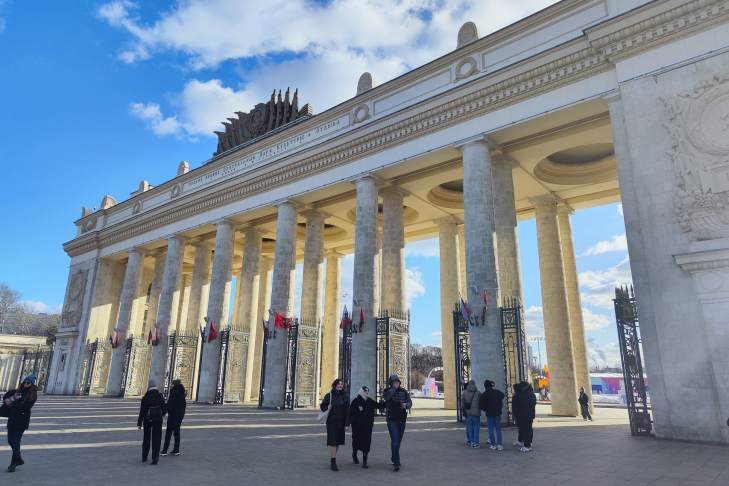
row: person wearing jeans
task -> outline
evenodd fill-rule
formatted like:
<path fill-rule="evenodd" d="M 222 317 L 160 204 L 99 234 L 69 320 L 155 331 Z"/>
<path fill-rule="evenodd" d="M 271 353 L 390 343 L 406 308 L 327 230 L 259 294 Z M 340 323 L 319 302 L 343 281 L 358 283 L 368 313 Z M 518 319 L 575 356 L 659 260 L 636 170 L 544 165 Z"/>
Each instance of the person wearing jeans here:
<path fill-rule="evenodd" d="M 402 386 L 399 378 L 395 373 L 388 378 L 388 389 L 384 392 L 382 400 L 377 406 L 381 409 L 386 409 L 387 428 L 391 439 L 391 459 L 394 467 L 394 471 L 399 471 L 401 466 L 400 457 L 400 448 L 404 435 L 408 411 L 412 406 L 412 402 L 409 393 Z"/>
<path fill-rule="evenodd" d="M 489 437 L 489 448 L 492 450 L 503 450 L 501 424 L 504 393 L 495 388 L 495 383 L 487 379 L 484 383 L 485 390 L 480 399 L 479 408 L 485 412 L 487 418 L 487 422 Z"/>
<path fill-rule="evenodd" d="M 481 411 L 479 406 L 481 395 L 474 381 L 470 380 L 461 396 L 461 406 L 466 419 L 466 445 L 475 448 L 480 448 L 480 419 Z"/>

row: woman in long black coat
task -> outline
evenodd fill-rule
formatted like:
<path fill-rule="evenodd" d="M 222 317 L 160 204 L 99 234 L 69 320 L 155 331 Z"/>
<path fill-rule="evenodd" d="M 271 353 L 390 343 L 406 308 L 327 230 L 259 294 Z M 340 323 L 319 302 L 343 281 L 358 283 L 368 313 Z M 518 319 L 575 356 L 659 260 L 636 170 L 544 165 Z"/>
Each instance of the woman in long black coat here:
<path fill-rule="evenodd" d="M 330 467 L 332 471 L 338 471 L 338 467 L 336 461 L 336 455 L 339 446 L 345 444 L 345 429 L 349 424 L 349 398 L 344 388 L 342 380 L 338 379 L 332 383 L 332 389 L 324 398 L 320 405 L 320 410 L 324 412 L 328 411 L 326 423 L 327 437 L 327 443 L 330 453 Z"/>
<path fill-rule="evenodd" d="M 37 399 L 37 388 L 35 384 L 36 378 L 33 373 L 24 379 L 20 387 L 16 390 L 9 390 L 3 397 L 3 412 L 2 416 L 7 416 L 7 440 L 12 452 L 11 462 L 8 468 L 8 472 L 14 472 L 16 467 L 25 464 L 21 456 L 21 441 L 23 434 L 29 427 L 31 415 L 31 409 Z"/>
<path fill-rule="evenodd" d="M 174 434 L 174 446 L 172 451 L 172 455 L 176 456 L 180 455 L 179 447 L 180 445 L 180 431 L 186 408 L 186 394 L 185 389 L 180 380 L 173 380 L 173 385 L 170 390 L 167 402 L 167 426 L 165 436 L 164 444 L 161 455 L 167 455 L 172 435 Z"/>
<path fill-rule="evenodd" d="M 358 451 L 362 451 L 363 455 L 362 468 L 368 468 L 367 461 L 371 443 L 375 412 L 378 407 L 374 399 L 369 396 L 369 390 L 367 386 L 362 386 L 357 396 L 351 403 L 350 408 L 350 419 L 352 430 L 352 440 L 353 450 L 352 455 L 354 464 L 359 464 L 358 455 Z"/>

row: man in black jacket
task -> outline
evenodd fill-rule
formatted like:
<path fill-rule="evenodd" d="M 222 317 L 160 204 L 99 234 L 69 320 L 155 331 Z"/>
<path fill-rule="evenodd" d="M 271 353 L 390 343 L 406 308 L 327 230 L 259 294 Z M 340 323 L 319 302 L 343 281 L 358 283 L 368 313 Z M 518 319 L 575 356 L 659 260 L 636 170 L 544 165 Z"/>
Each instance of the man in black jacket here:
<path fill-rule="evenodd" d="M 158 464 L 161 441 L 163 417 L 166 413 L 166 405 L 163 395 L 159 392 L 154 383 L 150 381 L 147 392 L 142 399 L 138 419 L 138 429 L 142 429 L 143 424 L 144 430 L 142 449 L 142 462 L 146 462 L 148 457 L 150 446 L 150 439 L 152 450 L 152 465 Z"/>
<path fill-rule="evenodd" d="M 401 383 L 399 378 L 395 373 L 388 378 L 388 389 L 384 392 L 382 401 L 380 403 L 380 408 L 386 410 L 386 420 L 389 433 L 391 440 L 391 460 L 394 467 L 394 471 L 399 471 L 401 466 L 399 450 L 404 434 L 408 411 L 412 406 L 412 402 L 409 394 L 407 390 L 401 387 Z"/>
<path fill-rule="evenodd" d="M 35 384 L 36 378 L 33 373 L 24 379 L 20 387 L 16 390 L 10 390 L 3 397 L 3 408 L 7 415 L 7 440 L 12 452 L 11 462 L 7 472 L 14 472 L 17 466 L 23 465 L 24 461 L 21 456 L 21 452 L 20 447 L 23 434 L 29 427 L 31 415 L 31 409 L 37 399 L 37 388 Z"/>
<path fill-rule="evenodd" d="M 520 439 L 524 441 L 520 449 L 523 452 L 530 452 L 533 438 L 533 421 L 535 417 L 536 399 L 532 386 L 526 382 L 521 382 L 518 391 L 513 398 L 512 410 L 518 426 Z"/>
<path fill-rule="evenodd" d="M 485 412 L 487 418 L 487 422 L 489 438 L 489 449 L 503 451 L 501 424 L 501 418 L 503 405 L 504 393 L 494 387 L 495 383 L 489 380 L 485 380 L 484 385 L 485 390 L 481 397 L 479 405 L 481 410 Z"/>
<path fill-rule="evenodd" d="M 184 387 L 179 379 L 173 381 L 173 385 L 169 392 L 169 397 L 167 403 L 167 426 L 165 436 L 164 444 L 161 455 L 166 457 L 172 436 L 174 433 L 174 446 L 172 452 L 172 456 L 180 456 L 180 431 L 186 408 L 186 392 Z"/>

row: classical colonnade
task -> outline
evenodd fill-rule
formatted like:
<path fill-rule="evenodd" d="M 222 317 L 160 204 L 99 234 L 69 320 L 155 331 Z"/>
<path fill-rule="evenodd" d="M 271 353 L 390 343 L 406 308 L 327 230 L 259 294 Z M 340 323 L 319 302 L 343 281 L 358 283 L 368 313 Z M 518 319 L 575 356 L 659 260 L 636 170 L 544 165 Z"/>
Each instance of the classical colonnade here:
<path fill-rule="evenodd" d="M 282 407 L 285 397 L 288 344 L 283 331 L 269 338 L 263 360 L 264 319 L 272 331 L 275 314 L 293 317 L 298 220 L 304 218 L 303 269 L 301 287 L 296 395 L 300 406 L 312 406 L 339 373 L 340 317 L 340 251 L 324 249 L 326 212 L 301 206 L 291 199 L 276 202 L 274 256 L 263 255 L 266 232 L 255 226 L 222 219 L 215 223 L 214 237 L 186 237 L 177 233 L 166 238 L 166 245 L 146 255 L 141 248 L 130 248 L 125 266 L 117 260 L 116 271 L 102 272 L 96 285 L 118 295 L 116 319 L 109 313 L 110 335 L 147 337 L 156 328 L 160 337 L 147 360 L 132 360 L 131 367 L 148 367 L 149 381 L 162 385 L 167 371 L 169 334 L 196 336 L 202 328 L 209 336 L 211 323 L 218 332 L 227 328 L 242 338 L 230 349 L 225 399 L 247 403 L 258 398 L 262 362 L 266 364 L 263 406 Z M 507 298 L 521 299 L 522 292 L 512 171 L 517 164 L 482 136 L 458 145 L 463 161 L 464 220 L 452 215 L 436 220 L 440 252 L 440 298 L 446 409 L 455 407 L 455 353 L 452 310 L 461 297 L 469 303 L 472 316 L 485 317 L 470 329 L 472 377 L 480 381 L 489 377 L 503 389 L 505 384 L 499 304 Z M 362 312 L 367 324 L 352 336 L 351 380 L 353 388 L 365 384 L 376 387 L 376 327 L 373 319 L 385 311 L 399 313 L 406 312 L 404 199 L 406 191 L 373 175 L 365 174 L 352 180 L 355 191 L 355 228 L 353 290 L 350 312 L 356 324 Z M 576 415 L 576 389 L 590 383 L 570 221 L 571 208 L 549 194 L 532 200 L 536 218 L 547 353 L 550 366 L 553 414 Z M 193 382 L 197 401 L 214 402 L 218 385 L 221 339 L 204 343 L 198 353 L 199 375 Z M 122 392 L 125 347 L 112 348 L 104 394 L 118 397 Z M 235 289 L 231 289 L 236 245 L 243 251 Z M 192 253 L 193 267 L 185 269 L 185 255 Z M 146 315 L 140 312 L 140 295 L 146 299 Z M 135 369 L 132 373 L 143 377 L 147 370 Z M 234 306 L 229 308 L 233 292 Z"/>

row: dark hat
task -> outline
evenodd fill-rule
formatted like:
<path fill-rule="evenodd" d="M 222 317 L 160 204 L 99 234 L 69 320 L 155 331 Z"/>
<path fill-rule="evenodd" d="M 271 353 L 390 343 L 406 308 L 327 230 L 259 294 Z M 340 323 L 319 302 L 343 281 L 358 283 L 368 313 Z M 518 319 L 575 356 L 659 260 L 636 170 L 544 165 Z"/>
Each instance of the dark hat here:
<path fill-rule="evenodd" d="M 401 381 L 397 374 L 391 374 L 388 380 L 388 384 L 391 385 L 396 381 L 401 383 Z"/>
<path fill-rule="evenodd" d="M 23 379 L 23 382 L 26 382 L 31 384 L 35 384 L 37 379 L 36 375 L 33 373 L 32 373 L 28 375 Z"/>

